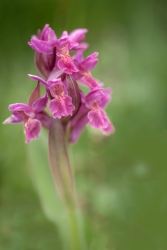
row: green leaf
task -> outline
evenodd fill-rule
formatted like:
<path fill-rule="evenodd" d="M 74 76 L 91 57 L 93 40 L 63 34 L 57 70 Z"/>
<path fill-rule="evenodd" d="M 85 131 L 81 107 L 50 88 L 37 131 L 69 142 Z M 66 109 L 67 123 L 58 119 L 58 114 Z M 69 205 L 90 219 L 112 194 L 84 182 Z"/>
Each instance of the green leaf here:
<path fill-rule="evenodd" d="M 57 223 L 60 219 L 61 212 L 62 210 L 62 206 L 56 190 L 55 187 L 53 177 L 52 177 L 48 161 L 47 148 L 47 138 L 46 134 L 42 131 L 40 138 L 40 139 L 32 141 L 31 143 L 27 145 L 30 165 L 29 163 L 29 170 L 35 187 L 39 196 L 42 207 L 45 213 L 50 220 Z"/>

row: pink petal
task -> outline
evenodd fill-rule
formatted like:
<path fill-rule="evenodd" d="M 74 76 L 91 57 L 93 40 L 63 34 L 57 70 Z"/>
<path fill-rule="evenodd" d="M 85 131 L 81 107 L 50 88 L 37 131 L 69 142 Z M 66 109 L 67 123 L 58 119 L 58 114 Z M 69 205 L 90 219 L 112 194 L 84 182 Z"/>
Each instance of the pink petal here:
<path fill-rule="evenodd" d="M 86 115 L 86 117 L 89 111 L 89 109 L 84 105 L 86 104 L 82 103 L 78 111 L 75 116 L 74 115 L 70 121 L 70 125 L 71 127 L 75 127 L 81 118 Z"/>
<path fill-rule="evenodd" d="M 47 41 L 50 42 L 56 41 L 57 38 L 55 33 L 53 29 L 50 28 L 48 24 L 46 24 L 43 29 L 41 35 L 41 40 Z"/>
<path fill-rule="evenodd" d="M 89 111 L 88 116 L 89 121 L 91 126 L 97 129 L 102 128 L 107 128 L 108 124 L 108 118 L 105 112 L 106 111 L 102 111 L 104 110 L 97 108 L 99 109 L 91 109 L 93 110 Z"/>
<path fill-rule="evenodd" d="M 93 78 L 91 74 L 89 73 L 86 74 L 79 79 L 80 82 L 85 84 L 91 88 L 91 89 L 96 88 L 101 86 L 101 84 L 99 84 L 97 80 Z"/>
<path fill-rule="evenodd" d="M 88 71 L 92 70 L 95 66 L 97 64 L 98 60 L 96 57 L 97 57 L 99 53 L 98 52 L 94 52 L 94 53 L 90 55 L 81 62 L 80 65 L 81 69 L 85 70 L 83 71 Z"/>
<path fill-rule="evenodd" d="M 33 103 L 32 108 L 35 113 L 38 113 L 44 110 L 45 109 L 47 104 L 48 98 L 47 94 L 45 94 L 45 95 L 37 100 Z"/>
<path fill-rule="evenodd" d="M 69 36 L 68 35 L 64 35 L 64 32 L 62 35 L 62 37 L 61 37 L 56 41 L 55 45 L 58 51 L 61 50 L 62 47 L 67 46 L 68 49 L 69 43 Z"/>
<path fill-rule="evenodd" d="M 105 89 L 103 89 L 103 95 L 97 99 L 97 101 L 99 105 L 99 107 L 104 108 L 108 105 L 107 104 L 111 101 L 111 96 L 112 90 L 109 88 Z"/>
<path fill-rule="evenodd" d="M 49 24 L 46 24 L 43 29 L 41 33 L 40 31 L 41 35 L 41 40 L 45 40 L 44 37 L 45 39 L 45 34 L 47 31 L 49 27 Z"/>
<path fill-rule="evenodd" d="M 83 60 L 83 50 L 78 50 L 77 52 L 73 57 L 73 58 L 79 65 Z"/>
<path fill-rule="evenodd" d="M 87 43 L 79 43 L 81 44 L 77 43 L 70 43 L 70 50 L 83 50 L 81 51 L 86 50 L 89 46 L 89 44 Z"/>
<path fill-rule="evenodd" d="M 77 72 L 79 71 L 76 66 L 73 62 L 71 57 L 69 56 L 65 56 L 63 57 L 59 60 L 57 64 L 59 68 L 63 71 L 68 74 L 72 74 L 73 72 Z"/>
<path fill-rule="evenodd" d="M 23 111 L 27 116 L 30 116 L 34 114 L 33 110 L 32 109 L 29 105 L 22 103 L 16 103 L 14 104 L 10 104 L 8 108 L 10 111 L 15 112 Z"/>
<path fill-rule="evenodd" d="M 28 43 L 30 47 L 40 53 L 46 54 L 49 55 L 47 54 L 52 54 L 53 52 L 53 48 L 55 46 L 51 43 L 47 41 L 43 41 L 36 38 L 32 38 Z"/>
<path fill-rule="evenodd" d="M 62 74 L 63 74 L 62 70 L 61 70 L 57 68 L 58 69 L 54 70 L 51 71 L 47 80 L 48 85 L 50 85 L 50 83 L 49 82 L 59 78 L 59 80 Z"/>
<path fill-rule="evenodd" d="M 81 79 L 83 75 L 79 72 L 73 72 L 72 77 L 75 79 L 73 80 L 77 80 Z"/>
<path fill-rule="evenodd" d="M 52 114 L 53 114 L 53 118 L 61 118 L 62 116 L 66 116 L 71 115 L 72 117 L 72 113 L 75 108 L 75 107 L 72 103 L 72 98 L 68 96 L 61 97 L 59 97 L 50 101 L 49 108 Z"/>
<path fill-rule="evenodd" d="M 108 123 L 107 127 L 102 129 L 103 134 L 105 135 L 109 135 L 114 133 L 115 132 L 115 128 L 112 123 L 111 123 L 109 119 L 108 118 Z"/>
<path fill-rule="evenodd" d="M 68 32 L 67 31 L 63 31 L 61 37 L 61 38 L 66 37 L 68 36 Z"/>
<path fill-rule="evenodd" d="M 46 86 L 47 84 L 47 82 L 42 78 L 35 75 L 28 74 L 29 77 L 34 80 L 38 81 L 42 83 Z"/>
<path fill-rule="evenodd" d="M 77 42 L 79 43 L 80 42 L 83 40 L 84 40 L 85 36 L 85 32 L 86 33 L 89 31 L 86 29 L 75 29 L 77 30 L 73 30 L 69 35 L 69 38 L 70 42 L 74 43 Z"/>
<path fill-rule="evenodd" d="M 15 112 L 15 114 L 13 114 L 2 123 L 5 124 L 9 124 L 13 123 L 13 124 L 22 122 L 23 121 L 23 117 L 19 112 Z"/>
<path fill-rule="evenodd" d="M 26 143 L 30 142 L 30 141 L 38 138 L 40 134 L 41 127 L 41 123 L 37 120 L 36 119 L 32 119 L 32 120 L 27 121 L 24 126 L 24 131 L 26 139 Z"/>
<path fill-rule="evenodd" d="M 59 85 L 63 88 L 64 88 L 64 84 L 61 80 L 61 78 L 54 78 L 51 80 L 49 80 L 47 84 L 48 84 L 48 87 L 51 92 L 55 86 L 56 87 L 58 85 Z"/>

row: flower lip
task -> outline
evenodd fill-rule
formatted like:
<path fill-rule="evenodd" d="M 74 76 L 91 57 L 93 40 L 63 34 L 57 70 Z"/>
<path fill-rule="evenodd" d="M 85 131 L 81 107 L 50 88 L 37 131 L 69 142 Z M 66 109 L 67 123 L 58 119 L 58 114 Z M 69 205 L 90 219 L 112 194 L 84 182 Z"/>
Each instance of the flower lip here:
<path fill-rule="evenodd" d="M 59 119 L 63 116 L 70 116 L 68 115 L 72 116 L 73 111 L 75 108 L 75 107 L 72 103 L 72 98 L 70 96 L 66 95 L 62 96 L 58 96 L 54 99 L 51 100 L 49 106 L 50 111 L 52 112 L 53 118 L 59 118 Z"/>
<path fill-rule="evenodd" d="M 37 119 L 29 119 L 24 125 L 24 131 L 26 139 L 26 143 L 27 143 L 33 140 L 38 138 L 40 134 L 41 126 L 40 120 L 39 122 Z"/>

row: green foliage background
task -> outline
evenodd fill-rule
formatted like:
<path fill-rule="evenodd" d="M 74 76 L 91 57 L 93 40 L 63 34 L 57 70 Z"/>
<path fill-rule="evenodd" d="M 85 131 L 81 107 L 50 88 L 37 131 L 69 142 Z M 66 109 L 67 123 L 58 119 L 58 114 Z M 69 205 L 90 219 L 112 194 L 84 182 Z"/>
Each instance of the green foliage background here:
<path fill-rule="evenodd" d="M 99 52 L 99 63 L 94 70 L 93 75 L 113 89 L 113 98 L 107 109 L 109 115 L 116 129 L 115 135 L 105 138 L 88 127 L 84 132 L 78 142 L 72 148 L 72 163 L 75 173 L 76 185 L 82 209 L 95 230 L 101 235 L 100 250 L 167 250 L 167 244 L 167 45 L 167 5 L 164 0 L 140 1 L 85 0 L 81 1 L 73 0 L 38 0 L 20 1 L 1 0 L 0 5 L 1 41 L 0 52 L 1 67 L 0 88 L 1 123 L 10 115 L 7 109 L 8 104 L 18 102 L 26 102 L 30 93 L 34 87 L 34 82 L 27 77 L 28 73 L 37 74 L 33 61 L 34 53 L 27 44 L 32 34 L 35 34 L 38 28 L 42 29 L 45 24 L 49 23 L 59 36 L 63 30 L 71 30 L 80 27 L 88 28 L 89 32 L 85 40 L 91 45 L 86 55 L 95 51 Z M 39 200 L 33 185 L 27 151 L 28 146 L 24 144 L 24 137 L 21 125 L 15 126 L 0 126 L 0 249 L 11 250 L 25 250 L 62 249 L 60 238 L 57 228 L 46 218 L 41 208 Z M 95 233 L 94 242 L 98 239 Z"/>

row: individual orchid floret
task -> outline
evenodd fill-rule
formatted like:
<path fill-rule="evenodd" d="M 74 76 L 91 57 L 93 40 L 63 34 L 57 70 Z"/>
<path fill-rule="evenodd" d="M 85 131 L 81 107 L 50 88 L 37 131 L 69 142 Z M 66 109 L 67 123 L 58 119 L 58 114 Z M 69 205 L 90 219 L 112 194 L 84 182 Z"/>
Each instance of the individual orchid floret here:
<path fill-rule="evenodd" d="M 86 29 L 77 29 L 73 31 L 69 34 L 70 48 L 70 50 L 84 50 L 88 48 L 88 44 L 86 43 L 81 43 L 85 38 L 85 34 L 89 31 Z"/>
<path fill-rule="evenodd" d="M 111 99 L 110 97 L 111 91 L 110 89 L 96 88 L 92 90 L 85 96 L 82 93 L 82 104 L 78 112 L 71 121 L 70 126 L 72 131 L 71 136 L 71 142 L 76 142 L 82 131 L 89 121 L 90 125 L 96 129 L 102 129 L 103 134 L 108 135 L 112 133 L 115 131 L 114 127 L 110 121 L 104 109 L 110 100 Z"/>
<path fill-rule="evenodd" d="M 49 73 L 53 68 L 53 67 L 57 67 L 63 71 L 68 74 L 72 74 L 73 72 L 77 72 L 79 71 L 73 61 L 69 53 L 70 50 L 80 50 L 80 49 L 84 50 L 89 46 L 85 43 L 81 43 L 85 37 L 85 33 L 87 32 L 87 29 L 77 29 L 73 31 L 69 34 L 65 31 L 63 32 L 61 38 L 57 39 L 56 35 L 52 29 L 50 28 L 48 24 L 47 24 L 42 31 L 38 30 L 38 37 L 33 35 L 31 39 L 28 43 L 32 49 L 36 50 L 35 56 L 35 60 L 37 68 L 42 75 L 46 78 L 48 77 Z M 57 54 L 57 59 L 56 57 Z"/>
<path fill-rule="evenodd" d="M 68 115 L 72 116 L 73 111 L 75 110 L 75 106 L 72 103 L 72 98 L 66 94 L 68 92 L 66 91 L 64 83 L 60 80 L 62 79 L 58 78 L 48 82 L 48 87 L 53 98 L 55 98 L 50 101 L 49 108 L 50 110 L 53 115 L 53 118 L 60 118 L 63 116 L 68 116 Z"/>
<path fill-rule="evenodd" d="M 71 74 L 74 72 L 78 72 L 79 71 L 74 63 L 72 58 L 69 53 L 70 48 L 70 44 L 69 37 L 67 36 L 62 36 L 61 38 L 56 41 L 56 54 L 58 58 L 57 64 L 58 68 L 62 70 L 64 73 Z"/>
<path fill-rule="evenodd" d="M 30 141 L 38 138 L 40 134 L 41 126 L 41 121 L 37 119 L 37 115 L 40 114 L 42 119 L 44 118 L 43 110 L 44 110 L 47 104 L 48 98 L 46 93 L 42 98 L 37 99 L 36 101 L 31 104 L 32 99 L 35 95 L 33 92 L 34 96 L 31 95 L 31 97 L 29 100 L 29 104 L 19 103 L 17 103 L 9 105 L 8 109 L 11 111 L 12 111 L 12 115 L 3 122 L 3 124 L 15 123 L 19 123 L 23 122 L 24 124 L 24 132 L 26 139 L 26 143 L 30 142 Z"/>
<path fill-rule="evenodd" d="M 31 40 L 28 43 L 30 47 L 40 53 L 47 54 L 45 55 L 51 54 L 53 53 L 53 49 L 55 42 L 57 39 L 55 32 L 50 28 L 48 24 L 47 23 L 42 31 L 38 30 L 38 36 L 32 36 Z"/>
<path fill-rule="evenodd" d="M 42 33 L 39 29 L 37 36 L 32 36 L 31 40 L 28 43 L 30 47 L 36 51 L 35 54 L 35 63 L 38 70 L 45 78 L 47 78 L 49 74 L 55 66 L 56 62 L 56 49 L 54 46 L 55 43 L 57 39 L 55 32 L 50 28 L 48 24 L 47 23 L 42 31 Z"/>
<path fill-rule="evenodd" d="M 85 106 L 90 110 L 88 113 L 88 118 L 91 126 L 97 129 L 101 128 L 104 133 L 106 133 L 108 132 L 109 134 L 114 132 L 114 126 L 112 129 L 111 124 L 111 123 L 106 113 L 103 109 L 108 103 L 110 101 L 110 97 L 109 95 L 111 92 L 111 90 L 109 89 L 104 90 L 103 88 L 98 88 L 91 91 L 86 95 L 85 100 Z"/>
<path fill-rule="evenodd" d="M 49 108 L 53 116 L 53 118 L 59 118 L 59 119 L 63 116 L 72 116 L 73 111 L 75 110 L 75 106 L 73 105 L 71 96 L 68 95 L 67 87 L 64 82 L 61 81 L 61 78 L 53 79 L 46 82 L 45 80 L 40 77 L 32 75 L 29 75 L 29 77 L 40 82 L 44 84 L 47 90 L 48 90 L 51 97 L 51 100 L 49 104 Z"/>
<path fill-rule="evenodd" d="M 84 28 L 82 29 L 76 29 L 72 31 L 69 35 L 69 39 L 71 43 L 78 43 L 82 42 L 85 38 L 85 34 L 89 31 L 88 30 Z"/>
<path fill-rule="evenodd" d="M 77 66 L 79 70 L 79 72 L 75 73 L 73 73 L 73 77 L 77 80 L 78 80 L 84 84 L 85 84 L 91 88 L 89 89 L 92 89 L 100 86 L 97 80 L 93 78 L 90 71 L 95 67 L 98 62 L 97 55 L 98 57 L 98 52 L 95 52 L 83 60 L 82 57 L 82 55 L 83 51 L 79 51 L 75 57 L 75 59 L 77 62 L 78 63 Z"/>

